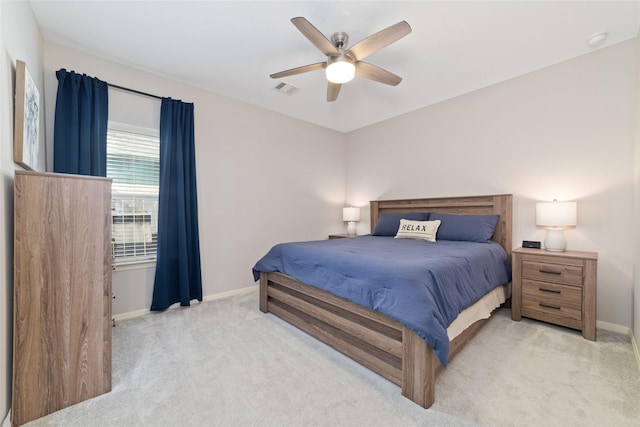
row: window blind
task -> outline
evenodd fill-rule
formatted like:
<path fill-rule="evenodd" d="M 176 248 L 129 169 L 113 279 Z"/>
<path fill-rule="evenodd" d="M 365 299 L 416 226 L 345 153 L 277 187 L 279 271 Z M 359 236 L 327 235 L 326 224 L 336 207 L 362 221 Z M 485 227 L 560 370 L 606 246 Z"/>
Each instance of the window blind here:
<path fill-rule="evenodd" d="M 107 176 L 113 179 L 112 192 L 112 254 L 116 263 L 150 259 L 155 259 L 157 248 L 157 227 L 159 183 L 159 140 L 156 136 L 111 129 L 107 131 Z"/>

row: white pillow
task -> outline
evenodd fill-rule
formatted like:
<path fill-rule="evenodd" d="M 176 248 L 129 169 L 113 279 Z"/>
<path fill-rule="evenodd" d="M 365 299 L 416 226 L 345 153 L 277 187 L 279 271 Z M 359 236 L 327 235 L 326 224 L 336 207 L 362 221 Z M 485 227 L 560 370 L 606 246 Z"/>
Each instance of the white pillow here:
<path fill-rule="evenodd" d="M 436 242 L 436 232 L 441 223 L 441 220 L 427 221 L 418 221 L 401 219 L 399 228 L 395 238 L 403 238 L 422 239 L 431 242 Z"/>

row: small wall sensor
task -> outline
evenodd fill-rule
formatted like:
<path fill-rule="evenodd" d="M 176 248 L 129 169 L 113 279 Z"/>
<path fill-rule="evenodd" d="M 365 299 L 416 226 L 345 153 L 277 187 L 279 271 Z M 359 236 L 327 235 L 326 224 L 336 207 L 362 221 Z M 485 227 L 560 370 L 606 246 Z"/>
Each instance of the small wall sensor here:
<path fill-rule="evenodd" d="M 603 44 L 606 39 L 608 35 L 608 33 L 606 32 L 603 32 L 595 34 L 588 38 L 587 43 L 590 47 L 594 48 L 599 46 Z"/>

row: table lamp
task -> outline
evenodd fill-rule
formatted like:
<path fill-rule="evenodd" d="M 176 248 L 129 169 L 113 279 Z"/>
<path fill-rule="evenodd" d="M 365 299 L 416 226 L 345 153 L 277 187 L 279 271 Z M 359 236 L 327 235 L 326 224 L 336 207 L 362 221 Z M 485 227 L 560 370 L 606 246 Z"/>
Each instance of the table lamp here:
<path fill-rule="evenodd" d="M 544 242 L 544 246 L 546 250 L 560 252 L 566 250 L 566 242 L 563 227 L 576 226 L 577 206 L 576 202 L 558 202 L 555 198 L 553 202 L 542 202 L 536 203 L 536 225 L 545 227 L 549 227 Z"/>
<path fill-rule="evenodd" d="M 347 233 L 350 237 L 356 235 L 356 222 L 360 220 L 360 208 L 352 207 L 344 207 L 343 210 L 343 221 L 348 222 Z"/>

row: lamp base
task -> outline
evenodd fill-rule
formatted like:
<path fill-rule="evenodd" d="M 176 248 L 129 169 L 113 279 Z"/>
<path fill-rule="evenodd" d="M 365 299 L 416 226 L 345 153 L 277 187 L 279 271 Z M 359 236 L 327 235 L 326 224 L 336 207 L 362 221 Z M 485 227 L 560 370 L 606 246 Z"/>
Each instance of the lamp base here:
<path fill-rule="evenodd" d="M 546 236 L 544 242 L 544 246 L 547 251 L 558 252 L 565 251 L 566 247 L 566 240 L 564 234 L 564 230 L 561 228 L 548 228 Z"/>
<path fill-rule="evenodd" d="M 356 226 L 355 221 L 349 221 L 348 223 L 347 230 L 347 234 L 350 236 L 355 236 L 356 234 Z"/>

